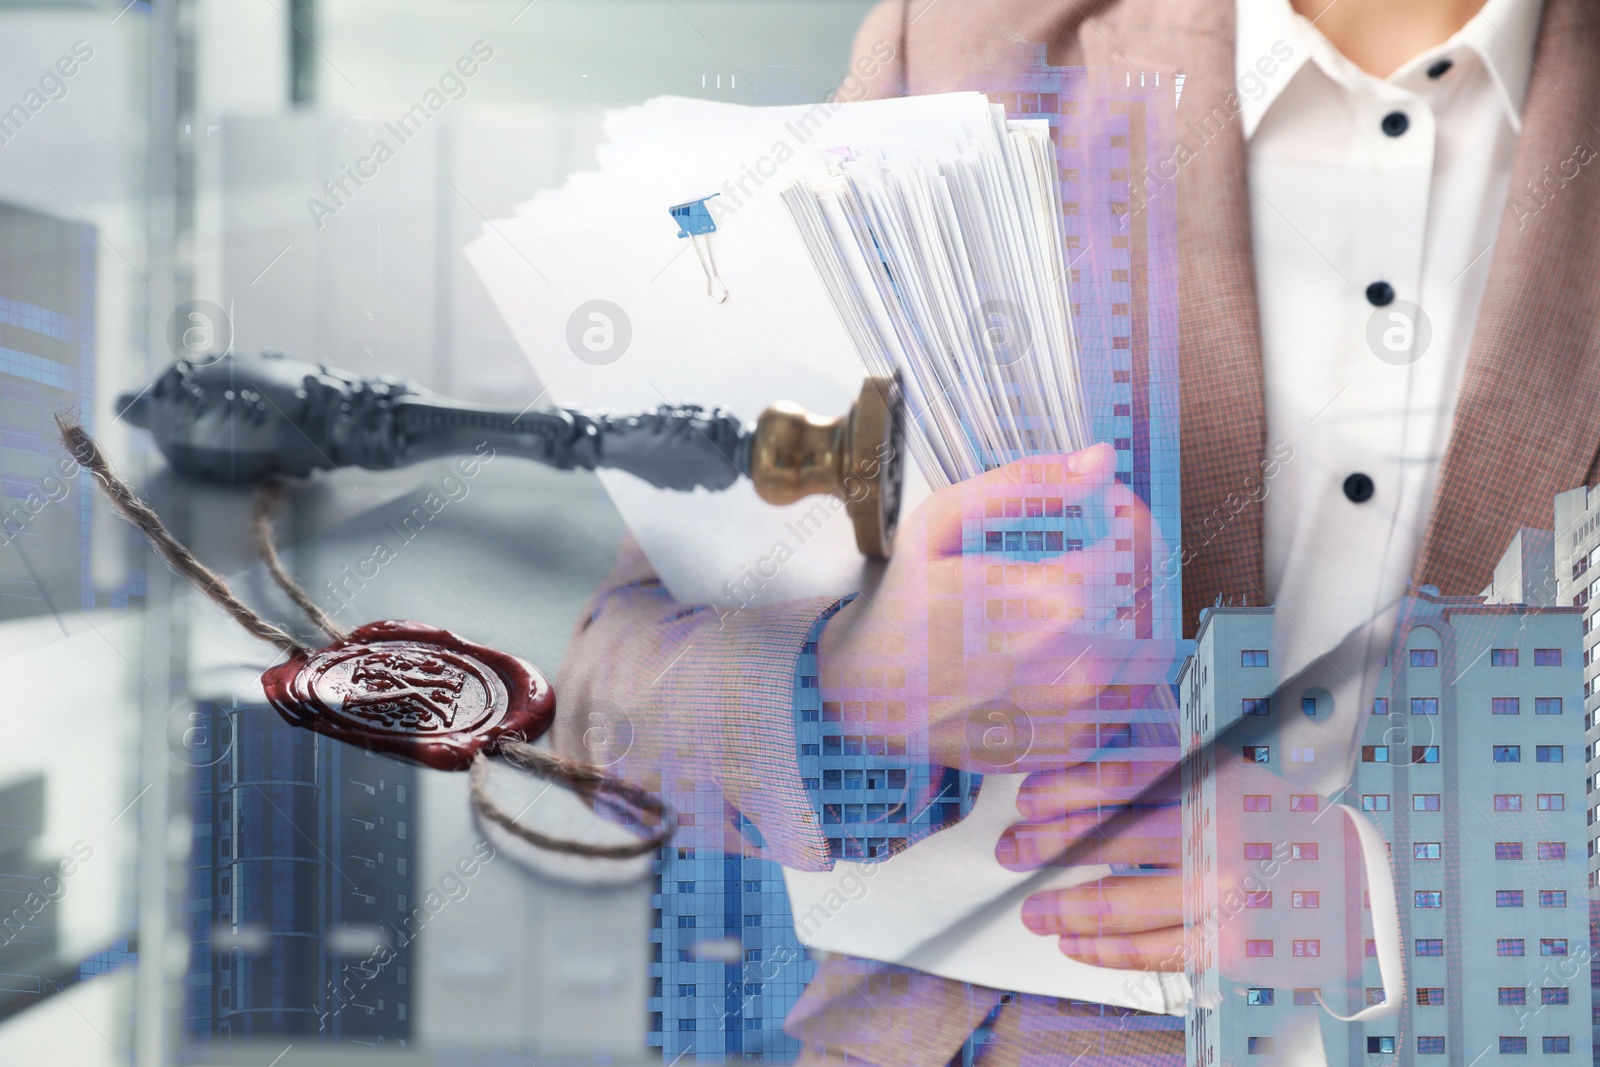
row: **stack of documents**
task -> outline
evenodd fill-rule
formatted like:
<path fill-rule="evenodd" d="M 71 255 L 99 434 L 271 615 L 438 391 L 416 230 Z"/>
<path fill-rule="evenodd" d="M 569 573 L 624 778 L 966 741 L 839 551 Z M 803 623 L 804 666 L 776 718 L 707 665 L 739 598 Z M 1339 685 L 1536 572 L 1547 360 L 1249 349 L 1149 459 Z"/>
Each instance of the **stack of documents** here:
<path fill-rule="evenodd" d="M 973 138 L 910 150 L 840 150 L 828 159 L 828 178 L 789 185 L 782 194 L 856 351 L 876 375 L 902 374 L 913 416 L 912 446 L 925 474 L 935 486 L 949 485 L 1030 453 L 1074 451 L 1089 444 L 1071 323 L 1055 150 L 1045 120 L 1005 120 L 1002 109 L 992 104 L 990 126 Z"/>
<path fill-rule="evenodd" d="M 1026 454 L 1077 450 L 1092 443 L 1071 313 L 1056 154 L 1045 120 L 1010 120 L 981 94 L 962 94 L 765 109 L 667 97 L 609 114 L 596 171 L 576 175 L 487 226 L 466 253 L 555 403 L 625 412 L 677 401 L 725 407 L 749 423 L 775 401 L 790 400 L 829 417 L 847 412 L 866 374 L 901 374 L 909 407 L 906 511 L 929 492 Z M 1027 934 L 1018 914 L 1025 892 L 1102 877 L 1107 867 L 1079 867 L 1030 876 L 1007 873 L 994 860 L 995 842 L 1014 815 L 1018 775 L 989 775 L 969 819 L 875 866 L 874 889 L 809 945 L 907 964 L 950 977 L 1029 992 L 1104 1001 L 1152 1011 L 1180 1011 L 1189 994 L 1183 979 L 1103 971 L 1064 957 L 1054 939 Z M 602 481 L 667 588 L 682 602 L 745 605 L 858 591 L 865 575 L 847 518 L 798 523 L 820 506 L 814 499 L 779 508 L 760 502 L 746 480 L 721 493 L 662 491 L 620 472 L 601 471 Z M 803 915 L 832 890 L 836 873 L 788 877 L 794 912 Z"/>
<path fill-rule="evenodd" d="M 1044 120 L 1010 121 L 980 93 L 963 93 L 858 103 L 762 108 L 664 97 L 608 114 L 598 167 L 518 207 L 516 218 L 492 222 L 466 252 L 556 403 L 627 411 L 671 401 L 720 405 L 751 422 L 773 401 L 790 400 L 826 416 L 847 411 L 865 374 L 901 373 L 907 394 L 911 463 L 903 506 L 912 509 L 926 492 L 1029 453 L 1069 451 L 1091 444 L 1072 327 L 1054 148 Z M 787 530 L 815 501 L 778 508 L 757 504 L 748 484 L 712 496 L 663 494 L 624 474 L 603 471 L 601 477 L 668 587 L 685 601 L 729 603 L 731 583 L 784 540 L 797 558 L 763 588 L 757 602 L 852 591 L 860 582 L 862 563 L 845 520 L 833 523 L 799 550 Z M 610 340 L 609 352 L 584 351 L 582 338 Z"/>

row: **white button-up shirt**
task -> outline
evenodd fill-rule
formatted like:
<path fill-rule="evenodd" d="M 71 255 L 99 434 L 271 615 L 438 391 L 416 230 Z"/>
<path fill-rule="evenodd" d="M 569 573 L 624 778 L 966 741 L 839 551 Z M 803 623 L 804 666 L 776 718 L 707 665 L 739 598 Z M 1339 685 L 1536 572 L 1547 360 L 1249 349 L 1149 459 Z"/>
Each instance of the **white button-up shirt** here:
<path fill-rule="evenodd" d="M 1370 76 L 1341 55 L 1309 20 L 1293 12 L 1287 0 L 1238 0 L 1237 73 L 1251 193 L 1253 237 L 1262 331 L 1268 443 L 1292 445 L 1293 457 L 1272 480 L 1264 503 L 1266 595 L 1276 599 L 1284 674 L 1326 651 L 1402 595 L 1425 529 L 1477 314 L 1505 205 L 1540 13 L 1540 0 L 1491 0 L 1450 40 L 1417 56 L 1386 78 Z M 1372 497 L 1361 504 L 1346 498 L 1345 480 L 1357 472 L 1371 478 Z"/>

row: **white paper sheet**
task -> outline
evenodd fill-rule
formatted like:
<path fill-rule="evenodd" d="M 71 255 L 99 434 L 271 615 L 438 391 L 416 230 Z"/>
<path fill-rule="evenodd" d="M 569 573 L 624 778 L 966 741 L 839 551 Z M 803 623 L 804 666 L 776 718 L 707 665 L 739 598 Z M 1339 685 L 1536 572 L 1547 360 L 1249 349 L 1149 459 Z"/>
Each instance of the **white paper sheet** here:
<path fill-rule="evenodd" d="M 993 861 L 995 846 L 1006 828 L 1017 821 L 1016 799 L 1024 775 L 986 775 L 974 808 L 963 820 L 887 860 L 871 863 L 838 860 L 829 872 L 784 871 L 798 934 L 807 947 L 894 962 L 933 974 L 1005 990 L 1094 1001 L 1152 1013 L 1183 1014 L 1192 996 L 1184 974 L 1118 970 L 1089 966 L 1060 953 L 1056 937 L 1035 935 L 1021 921 L 1022 902 L 1031 893 L 1080 885 L 1111 874 L 1109 865 L 1083 866 L 1034 872 L 1011 872 Z"/>

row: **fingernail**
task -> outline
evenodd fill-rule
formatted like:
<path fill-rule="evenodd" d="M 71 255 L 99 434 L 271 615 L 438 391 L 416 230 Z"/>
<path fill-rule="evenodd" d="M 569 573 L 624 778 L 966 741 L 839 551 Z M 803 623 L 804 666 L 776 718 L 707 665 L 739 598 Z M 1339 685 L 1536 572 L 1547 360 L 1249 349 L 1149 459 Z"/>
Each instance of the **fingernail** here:
<path fill-rule="evenodd" d="M 1081 939 L 1071 935 L 1063 935 L 1059 938 L 1058 947 L 1062 953 L 1080 962 L 1093 965 L 1097 963 L 1098 957 Z"/>
<path fill-rule="evenodd" d="M 1101 442 L 1068 456 L 1068 464 L 1071 470 L 1076 473 L 1087 473 L 1098 471 L 1103 465 L 1106 454 L 1111 450 L 1107 444 Z"/>

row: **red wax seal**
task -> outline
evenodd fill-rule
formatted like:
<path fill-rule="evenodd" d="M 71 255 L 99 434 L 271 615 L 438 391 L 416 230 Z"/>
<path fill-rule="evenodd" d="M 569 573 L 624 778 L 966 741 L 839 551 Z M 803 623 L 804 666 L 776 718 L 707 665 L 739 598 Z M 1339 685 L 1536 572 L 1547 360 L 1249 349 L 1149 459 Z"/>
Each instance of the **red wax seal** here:
<path fill-rule="evenodd" d="M 379 621 L 360 626 L 346 638 L 319 649 L 293 653 L 287 661 L 269 668 L 261 677 L 269 701 L 288 722 L 367 749 L 389 753 L 440 770 L 466 770 L 477 753 L 493 749 L 504 737 L 533 742 L 547 729 L 554 715 L 555 697 L 545 677 L 525 660 L 466 641 L 449 631 L 410 621 Z"/>

